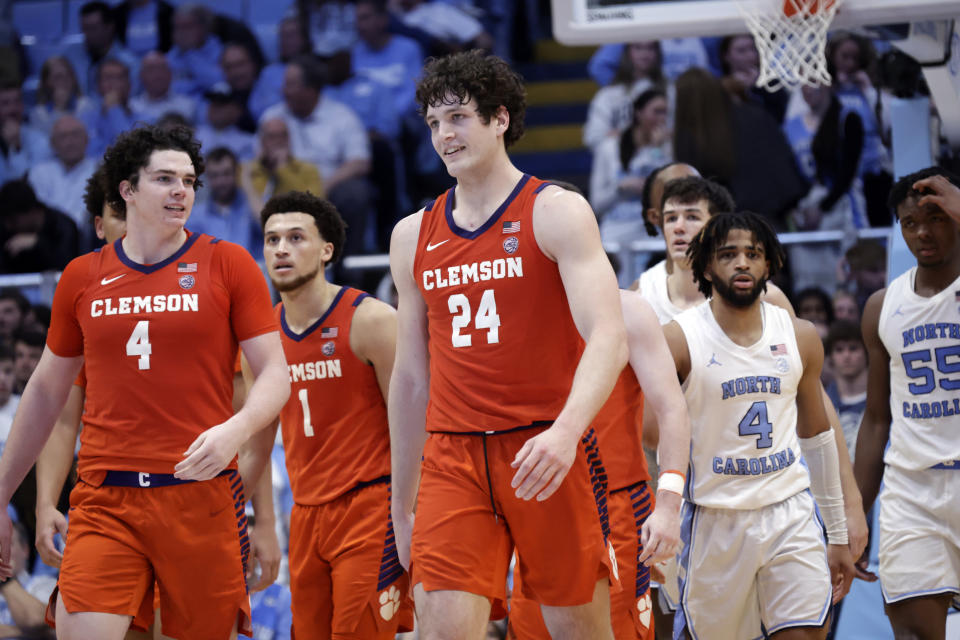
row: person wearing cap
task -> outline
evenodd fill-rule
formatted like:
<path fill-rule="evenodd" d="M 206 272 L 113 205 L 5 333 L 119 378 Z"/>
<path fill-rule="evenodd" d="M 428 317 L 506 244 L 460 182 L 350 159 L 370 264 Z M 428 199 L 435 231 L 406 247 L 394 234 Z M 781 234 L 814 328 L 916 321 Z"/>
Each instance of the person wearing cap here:
<path fill-rule="evenodd" d="M 243 96 L 224 82 L 216 84 L 204 93 L 206 100 L 206 122 L 198 126 L 195 134 L 205 151 L 218 147 L 227 147 L 241 162 L 254 158 L 254 136 L 240 128 L 240 122 L 245 112 L 245 102 Z"/>

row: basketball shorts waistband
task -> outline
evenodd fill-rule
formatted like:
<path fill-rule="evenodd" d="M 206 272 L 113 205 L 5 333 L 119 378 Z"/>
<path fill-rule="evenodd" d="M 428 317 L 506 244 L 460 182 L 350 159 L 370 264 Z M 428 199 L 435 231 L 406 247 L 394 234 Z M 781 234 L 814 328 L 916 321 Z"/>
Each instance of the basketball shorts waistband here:
<path fill-rule="evenodd" d="M 947 461 L 931 466 L 930 469 L 947 470 L 955 470 L 960 471 L 960 460 L 953 460 Z"/>
<path fill-rule="evenodd" d="M 135 487 L 140 488 L 150 488 L 165 487 L 193 483 L 197 481 L 177 478 L 173 474 L 151 473 L 132 471 L 107 471 L 101 486 Z M 224 469 L 216 477 L 238 473 L 236 469 Z"/>
<path fill-rule="evenodd" d="M 428 433 L 451 435 L 480 436 L 486 436 L 501 435 L 519 432 L 532 429 L 543 428 L 550 427 L 553 423 L 552 419 L 551 420 L 535 421 L 529 424 L 501 430 L 481 431 L 451 431 L 435 429 L 427 429 Z"/>

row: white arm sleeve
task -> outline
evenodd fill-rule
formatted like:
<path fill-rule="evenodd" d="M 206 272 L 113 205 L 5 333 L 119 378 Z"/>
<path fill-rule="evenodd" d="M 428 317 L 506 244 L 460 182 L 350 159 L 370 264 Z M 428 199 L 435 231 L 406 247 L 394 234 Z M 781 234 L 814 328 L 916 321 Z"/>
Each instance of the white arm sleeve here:
<path fill-rule="evenodd" d="M 825 525 L 829 544 L 848 544 L 848 539 L 840 474 L 838 453 L 832 429 L 828 429 L 812 437 L 799 439 L 800 448 L 807 465 L 811 480 L 811 490 L 818 506 Z"/>

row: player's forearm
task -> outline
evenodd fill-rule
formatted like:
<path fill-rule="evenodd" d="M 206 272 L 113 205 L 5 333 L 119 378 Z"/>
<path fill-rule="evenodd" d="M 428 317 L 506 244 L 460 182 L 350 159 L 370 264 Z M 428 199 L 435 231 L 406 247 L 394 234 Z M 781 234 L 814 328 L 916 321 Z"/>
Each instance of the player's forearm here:
<path fill-rule="evenodd" d="M 883 459 L 883 453 L 888 439 L 889 427 L 877 421 L 871 420 L 865 415 L 861 424 L 858 435 L 855 459 L 853 469 L 856 482 L 859 489 L 864 510 L 869 512 L 878 494 L 884 470 Z"/>
<path fill-rule="evenodd" d="M 268 468 L 266 473 L 262 473 L 253 488 L 250 496 L 250 500 L 256 520 L 257 528 L 269 528 L 271 531 L 275 525 L 275 519 L 273 497 L 272 475 Z"/>
<path fill-rule="evenodd" d="M 257 432 L 242 445 L 239 452 L 238 469 L 245 487 L 257 486 L 264 476 L 269 479 L 270 473 L 263 473 L 270 468 L 270 458 L 276 434 L 276 430 L 278 422 L 274 419 L 268 427 Z"/>
<path fill-rule="evenodd" d="M 425 417 L 428 393 L 426 372 L 421 376 L 407 374 L 395 367 L 389 388 L 388 409 L 390 436 L 392 492 L 392 509 L 399 513 L 411 513 L 414 507 L 419 481 L 421 458 L 427 435 L 425 427 Z"/>
<path fill-rule="evenodd" d="M 615 322 L 594 327 L 587 337 L 585 348 L 576 369 L 570 393 L 564 406 L 554 423 L 554 427 L 568 431 L 579 437 L 597 414 L 609 396 L 628 359 L 628 350 L 625 330 L 622 323 Z"/>
<path fill-rule="evenodd" d="M 248 391 L 247 399 L 243 407 L 234 417 L 234 421 L 242 431 L 243 441 L 246 441 L 259 431 L 276 419 L 290 395 L 289 375 L 286 368 L 285 362 L 282 358 L 272 360 L 264 366 Z"/>
<path fill-rule="evenodd" d="M 820 509 L 830 544 L 848 544 L 848 537 L 844 511 L 844 504 L 837 449 L 834 434 L 826 432 L 820 432 L 811 437 L 801 437 L 799 441 L 801 450 L 809 471 L 811 491 Z"/>
<path fill-rule="evenodd" d="M 681 397 L 681 403 L 670 408 L 670 411 L 663 414 L 658 414 L 659 433 L 658 456 L 658 464 L 661 470 L 676 470 L 685 474 L 689 464 L 691 432 L 690 422 L 685 403 Z"/>

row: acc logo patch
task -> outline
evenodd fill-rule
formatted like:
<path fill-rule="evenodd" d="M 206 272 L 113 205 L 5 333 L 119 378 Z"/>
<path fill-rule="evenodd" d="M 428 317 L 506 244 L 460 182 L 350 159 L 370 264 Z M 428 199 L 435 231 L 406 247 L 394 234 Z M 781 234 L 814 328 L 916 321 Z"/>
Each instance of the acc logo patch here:
<path fill-rule="evenodd" d="M 783 373 L 787 373 L 790 368 L 786 357 L 781 356 L 776 359 L 775 367 L 778 372 Z"/>
<path fill-rule="evenodd" d="M 391 620 L 400 608 L 400 591 L 394 586 L 390 586 L 390 588 L 380 593 L 378 599 L 381 606 L 379 610 L 381 617 L 387 621 Z"/>
<path fill-rule="evenodd" d="M 511 254 L 515 253 L 519 246 L 519 239 L 515 236 L 510 236 L 503 241 L 503 247 L 506 253 Z"/>
<path fill-rule="evenodd" d="M 640 623 L 649 630 L 652 610 L 652 603 L 649 591 L 637 600 L 636 607 Z"/>
<path fill-rule="evenodd" d="M 191 289 L 195 284 L 195 278 L 191 275 L 184 275 L 179 278 L 179 285 L 184 289 Z"/>
<path fill-rule="evenodd" d="M 328 341 L 322 345 L 321 349 L 323 354 L 327 356 L 332 356 L 335 351 L 335 343 L 332 341 Z"/>

